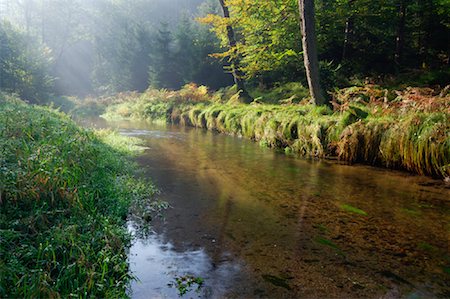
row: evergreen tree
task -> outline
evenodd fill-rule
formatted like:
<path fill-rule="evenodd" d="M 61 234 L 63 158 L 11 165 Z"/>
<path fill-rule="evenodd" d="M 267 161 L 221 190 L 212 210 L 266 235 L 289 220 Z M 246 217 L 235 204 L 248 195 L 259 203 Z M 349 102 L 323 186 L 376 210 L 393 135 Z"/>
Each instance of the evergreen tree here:
<path fill-rule="evenodd" d="M 37 103 L 44 100 L 52 90 L 53 78 L 49 75 L 49 71 L 52 61 L 50 54 L 49 49 L 37 41 L 29 38 L 27 34 L 21 33 L 10 24 L 6 22 L 0 22 L 0 90 L 7 92 L 16 93 L 23 99 Z"/>
<path fill-rule="evenodd" d="M 149 81 L 151 87 L 158 88 L 165 88 L 174 89 L 179 87 L 182 83 L 181 79 L 174 55 L 174 41 L 168 23 L 161 23 L 160 27 L 153 39 L 153 43 L 150 54 Z"/>

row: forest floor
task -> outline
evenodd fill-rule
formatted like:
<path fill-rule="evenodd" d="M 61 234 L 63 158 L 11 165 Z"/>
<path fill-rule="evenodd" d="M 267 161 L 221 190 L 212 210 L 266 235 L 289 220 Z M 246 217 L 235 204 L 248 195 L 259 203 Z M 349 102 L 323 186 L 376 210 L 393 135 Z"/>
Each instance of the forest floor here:
<path fill-rule="evenodd" d="M 205 87 L 191 84 L 178 91 L 158 90 L 149 90 L 143 93 L 122 93 L 114 96 L 80 102 L 72 110 L 75 115 L 82 115 L 86 113 L 102 114 L 106 119 L 139 119 L 192 126 L 244 137 L 257 141 L 263 146 L 278 148 L 290 154 L 318 158 L 330 158 L 349 163 L 361 163 L 389 168 L 406 170 L 413 173 L 448 179 L 450 175 L 450 97 L 449 88 L 440 89 L 407 87 L 401 90 L 373 85 L 356 86 L 338 90 L 330 94 L 332 107 L 319 107 L 309 104 L 307 90 L 298 84 L 293 83 L 267 91 L 255 90 L 251 92 L 255 99 L 253 103 L 247 105 L 239 103 L 237 91 L 232 88 L 211 92 Z"/>
<path fill-rule="evenodd" d="M 131 206 L 146 204 L 155 207 L 154 195 L 157 189 L 149 182 L 135 179 L 135 165 L 127 157 L 139 151 L 138 140 L 123 137 L 112 131 L 92 131 L 80 128 L 67 116 L 52 109 L 29 105 L 11 96 L 0 94 L 0 201 L 1 208 L 0 227 L 1 232 L 0 247 L 0 298 L 58 298 L 79 297 L 118 298 L 125 297 L 131 276 L 129 272 L 126 252 L 131 240 L 125 224 Z"/>

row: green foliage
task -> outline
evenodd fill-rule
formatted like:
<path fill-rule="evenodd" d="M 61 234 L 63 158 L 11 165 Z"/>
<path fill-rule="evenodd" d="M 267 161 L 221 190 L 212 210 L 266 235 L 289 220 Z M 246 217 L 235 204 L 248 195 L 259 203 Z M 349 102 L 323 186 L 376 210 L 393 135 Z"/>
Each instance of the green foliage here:
<path fill-rule="evenodd" d="M 195 292 L 199 292 L 204 282 L 203 278 L 199 277 L 195 277 L 190 275 L 184 275 L 186 276 L 175 277 L 175 281 L 173 284 L 169 284 L 169 286 L 173 286 L 177 288 L 179 293 L 180 298 L 181 297 L 185 295 L 189 292 L 193 290 L 194 286 L 196 286 Z"/>
<path fill-rule="evenodd" d="M 320 244 L 323 245 L 327 246 L 336 250 L 340 251 L 339 247 L 333 242 L 327 239 L 320 237 L 318 237 L 315 241 Z"/>
<path fill-rule="evenodd" d="M 173 38 L 167 23 L 162 23 L 160 28 L 157 31 L 155 38 L 155 42 L 151 53 L 150 78 L 149 77 L 150 86 L 154 88 L 175 88 L 179 86 L 180 79 L 176 68 L 175 59 L 175 54 L 172 49 Z"/>
<path fill-rule="evenodd" d="M 231 18 L 227 20 L 216 14 L 211 14 L 201 19 L 202 23 L 211 24 L 215 32 L 221 41 L 223 48 L 228 44 L 226 25 L 232 25 L 240 39 L 235 49 L 231 49 L 215 56 L 228 59 L 234 55 L 242 56 L 242 69 L 248 78 L 266 78 L 268 73 L 277 74 L 278 77 L 291 78 L 297 74 L 302 68 L 301 39 L 299 34 L 298 11 L 296 1 L 285 0 L 269 1 L 258 1 L 257 5 L 251 1 L 239 0 L 230 0 L 225 2 L 230 9 Z"/>
<path fill-rule="evenodd" d="M 210 53 L 217 51 L 219 46 L 217 39 L 207 26 L 202 26 L 193 20 L 196 15 L 214 11 L 214 6 L 204 4 L 197 11 L 196 7 L 203 1 L 197 0 L 174 4 L 175 1 L 154 0 L 150 1 L 105 1 L 101 0 L 83 1 L 60 0 L 56 1 L 30 0 L 23 2 L 0 0 L 0 5 L 8 14 L 1 14 L 1 22 L 6 19 L 22 30 L 19 52 L 25 54 L 7 66 L 2 64 L 2 70 L 15 73 L 11 80 L 3 75 L 14 88 L 3 88 L 1 90 L 17 92 L 20 84 L 30 86 L 30 79 L 28 68 L 31 62 L 38 60 L 41 48 L 45 49 L 45 58 L 51 57 L 54 63 L 41 74 L 55 78 L 54 86 L 49 90 L 59 95 L 73 95 L 83 97 L 93 94 L 107 95 L 123 91 L 144 91 L 151 84 L 158 87 L 179 88 L 190 81 L 218 88 L 232 83 L 231 77 L 223 72 L 221 63 L 209 57 Z M 8 51 L 3 49 L 6 44 L 2 39 L 0 55 L 6 55 Z M 38 63 L 33 75 L 37 81 Z M 166 29 L 161 24 L 162 20 L 167 23 Z M 26 65 L 27 74 L 21 73 Z M 20 91 L 21 96 L 30 96 Z M 41 95 L 35 98 L 45 100 Z"/>
<path fill-rule="evenodd" d="M 59 109 L 79 120 L 91 117 L 96 117 L 104 113 L 105 113 L 107 107 L 113 105 L 132 102 L 137 97 L 137 93 L 133 92 L 125 92 L 121 93 L 118 93 L 113 96 L 104 96 L 95 98 L 89 97 L 82 99 L 75 97 L 60 96 L 50 97 L 47 103 L 50 107 Z M 124 113 L 129 117 L 127 109 Z"/>
<path fill-rule="evenodd" d="M 149 83 L 151 87 L 158 88 L 179 89 L 184 85 L 191 82 L 207 85 L 213 88 L 217 88 L 232 84 L 231 76 L 223 72 L 223 68 L 222 63 L 210 57 L 210 54 L 220 49 L 217 38 L 210 32 L 208 27 L 200 24 L 190 19 L 187 15 L 183 15 L 181 19 L 175 28 L 171 29 L 167 23 L 162 23 L 156 33 L 152 38 L 153 42 L 149 49 L 150 56 L 149 75 Z M 205 5 L 200 8 L 201 13 L 205 13 L 214 9 Z"/>
<path fill-rule="evenodd" d="M 0 21 L 0 89 L 5 92 L 10 92 L 18 94 L 24 99 L 36 103 L 47 97 L 52 85 L 52 79 L 48 74 L 51 63 L 51 56 L 48 48 L 41 44 L 31 39 L 8 23 Z"/>
<path fill-rule="evenodd" d="M 293 82 L 282 84 L 277 85 L 270 89 L 264 88 L 257 88 L 250 90 L 251 95 L 260 102 L 276 104 L 277 103 L 283 104 L 284 103 L 297 103 L 309 96 L 309 91 L 301 83 Z"/>
<path fill-rule="evenodd" d="M 361 77 L 376 77 L 380 74 L 392 74 L 404 69 L 445 69 L 449 60 L 448 50 L 450 31 L 449 2 L 436 0 L 415 2 L 390 0 L 386 1 L 342 0 L 326 1 L 315 1 L 319 59 L 323 61 L 321 65 L 324 89 L 329 91 L 347 84 L 345 77 L 357 75 Z M 271 86 L 275 82 L 289 82 L 295 78 L 305 84 L 301 51 L 301 39 L 297 0 L 259 1 L 255 2 L 244 0 L 229 0 L 225 2 L 230 9 L 231 20 L 224 20 L 219 13 L 209 15 L 199 21 L 210 24 L 224 46 L 227 41 L 226 25 L 232 25 L 238 38 L 238 44 L 234 49 L 218 52 L 215 57 L 229 59 L 236 55 L 242 57 L 242 70 L 247 77 L 260 84 Z M 400 2 L 405 5 L 405 20 L 402 24 Z M 433 81 L 445 85 L 449 82 L 435 77 Z M 395 41 L 402 41 L 400 45 Z"/>
<path fill-rule="evenodd" d="M 216 89 L 233 84 L 229 71 L 232 58 L 240 57 L 240 69 L 250 86 L 259 86 L 260 90 L 275 88 L 288 82 L 296 81 L 306 86 L 302 53 L 298 4 L 296 0 L 251 1 L 245 0 L 225 0 L 230 9 L 231 19 L 223 19 L 218 0 L 201 0 L 181 1 L 177 0 L 107 1 L 102 0 L 80 1 L 61 0 L 57 1 L 29 0 L 24 2 L 0 0 L 10 9 L 0 17 L 14 23 L 23 33 L 11 33 L 10 25 L 1 24 L 1 57 L 9 63 L 2 63 L 2 90 L 17 93 L 29 100 L 46 99 L 45 92 L 52 91 L 59 95 L 75 95 L 83 97 L 92 94 L 109 95 L 122 91 L 136 90 L 142 92 L 149 87 L 177 89 L 190 82 Z M 337 87 L 348 86 L 349 79 L 356 78 L 363 84 L 391 80 L 392 75 L 399 76 L 396 85 L 447 85 L 449 81 L 448 63 L 449 59 L 450 3 L 446 0 L 408 1 L 391 0 L 381 1 L 351 0 L 317 1 L 315 3 L 319 59 L 321 63 L 321 83 L 326 91 L 333 91 Z M 233 25 L 237 42 L 233 49 L 229 49 L 226 25 Z M 405 18 L 402 18 L 402 2 L 405 7 Z M 49 69 L 49 57 L 54 61 Z"/>
<path fill-rule="evenodd" d="M 360 215 L 367 216 L 367 213 L 364 211 L 360 209 L 355 207 L 348 204 L 343 204 L 339 207 L 343 210 L 352 213 Z"/>
<path fill-rule="evenodd" d="M 1 239 L 0 254 L 2 278 L 0 282 L 0 298 L 71 297 L 105 297 L 110 298 L 125 297 L 128 284 L 131 278 L 128 268 L 126 250 L 130 243 L 130 237 L 125 228 L 124 223 L 131 203 L 144 200 L 150 203 L 156 190 L 153 185 L 132 178 L 133 166 L 124 156 L 136 151 L 135 140 L 131 140 L 114 133 L 104 131 L 96 133 L 79 128 L 66 116 L 49 109 L 30 106 L 1 94 L 0 103 L 0 197 L 1 212 L 0 221 Z"/>

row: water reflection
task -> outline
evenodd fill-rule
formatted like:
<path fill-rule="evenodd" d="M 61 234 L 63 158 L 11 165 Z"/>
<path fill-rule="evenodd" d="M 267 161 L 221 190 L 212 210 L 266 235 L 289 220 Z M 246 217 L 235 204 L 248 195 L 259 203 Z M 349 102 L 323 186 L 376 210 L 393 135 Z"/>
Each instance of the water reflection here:
<path fill-rule="evenodd" d="M 131 268 L 140 281 L 133 284 L 133 297 L 142 298 L 177 297 L 177 290 L 166 286 L 174 277 L 188 274 L 205 278 L 206 286 L 201 294 L 191 296 L 221 298 L 368 297 L 399 297 L 403 296 L 450 297 L 450 288 L 448 284 L 450 260 L 448 250 L 450 226 L 449 191 L 448 186 L 427 178 L 363 166 L 346 166 L 331 162 L 301 160 L 260 147 L 249 141 L 188 128 L 166 127 L 126 122 L 112 125 L 119 128 L 123 134 L 142 138 L 149 149 L 138 159 L 146 173 L 162 190 L 161 199 L 168 201 L 174 207 L 167 212 L 165 221 L 154 222 L 155 234 L 146 239 L 137 240 L 131 249 Z"/>
<path fill-rule="evenodd" d="M 239 280 L 244 278 L 239 263 L 228 261 L 227 253 L 221 253 L 218 263 L 214 262 L 203 248 L 195 249 L 181 248 L 177 248 L 169 242 L 162 241 L 158 235 L 151 235 L 146 240 L 140 239 L 133 244 L 129 256 L 130 263 L 133 273 L 139 280 L 134 281 L 131 286 L 131 294 L 132 298 L 174 298 L 178 297 L 178 291 L 173 284 L 175 278 L 181 276 L 190 275 L 194 277 L 201 277 L 205 280 L 205 284 L 199 290 L 194 286 L 186 296 L 190 298 L 202 298 L 207 297 L 222 298 L 232 286 L 233 280 Z M 130 231 L 135 230 L 130 225 Z"/>

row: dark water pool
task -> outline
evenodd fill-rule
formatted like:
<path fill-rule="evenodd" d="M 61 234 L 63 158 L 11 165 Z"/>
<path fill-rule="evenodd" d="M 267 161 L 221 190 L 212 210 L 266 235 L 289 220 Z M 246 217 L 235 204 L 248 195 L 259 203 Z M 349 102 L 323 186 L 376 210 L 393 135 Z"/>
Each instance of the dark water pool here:
<path fill-rule="evenodd" d="M 168 285 L 177 277 L 188 275 L 204 278 L 204 285 L 197 294 L 193 289 L 185 298 L 320 298 L 327 297 L 350 298 L 358 297 L 371 298 L 411 298 L 450 297 L 450 256 L 449 252 L 450 218 L 449 208 L 450 190 L 444 183 L 427 178 L 364 166 L 347 166 L 332 162 L 303 160 L 260 147 L 253 142 L 196 129 L 160 126 L 141 123 L 123 122 L 108 125 L 118 128 L 123 134 L 143 138 L 148 148 L 138 160 L 147 176 L 151 177 L 162 191 L 160 198 L 169 202 L 172 207 L 165 213 L 165 219 L 154 221 L 154 233 L 147 237 L 137 239 L 131 249 L 129 257 L 132 271 L 139 280 L 131 285 L 132 298 L 176 298 L 179 290 Z"/>

